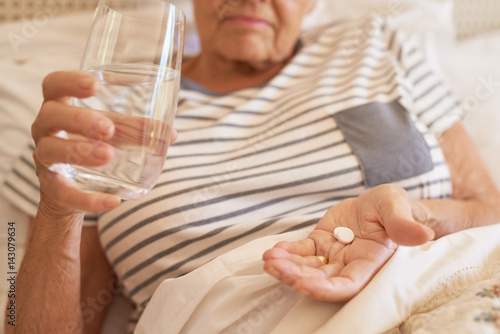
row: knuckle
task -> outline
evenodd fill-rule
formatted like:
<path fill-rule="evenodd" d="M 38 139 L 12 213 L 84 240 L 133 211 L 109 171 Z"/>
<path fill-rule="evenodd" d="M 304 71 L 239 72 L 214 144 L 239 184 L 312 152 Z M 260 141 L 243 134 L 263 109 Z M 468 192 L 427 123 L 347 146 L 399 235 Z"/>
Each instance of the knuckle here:
<path fill-rule="evenodd" d="M 83 195 L 85 196 L 81 196 L 80 200 L 79 198 L 81 208 L 84 210 L 88 211 L 91 210 L 93 202 L 92 197 L 88 195 Z"/>
<path fill-rule="evenodd" d="M 52 91 L 52 87 L 55 80 L 53 79 L 58 76 L 59 72 L 53 72 L 51 73 L 50 73 L 46 76 L 45 77 L 42 82 L 42 90 L 44 98 L 48 97 L 49 96 L 51 91 Z"/>
<path fill-rule="evenodd" d="M 397 196 L 404 196 L 406 195 L 406 191 L 401 187 L 391 184 L 390 183 L 388 190 L 393 194 Z"/>
<path fill-rule="evenodd" d="M 47 138 L 43 138 L 39 140 L 37 147 L 34 153 L 34 158 L 38 163 L 42 163 L 43 164 L 47 162 L 47 156 L 51 151 L 49 143 L 48 145 L 48 140 Z"/>
<path fill-rule="evenodd" d="M 38 160 L 37 151 L 35 150 L 32 155 L 32 158 L 35 164 L 35 171 L 36 175 L 40 180 L 41 176 L 41 173 L 40 168 L 41 168 L 40 164 Z M 41 180 L 40 181 L 41 183 Z"/>
<path fill-rule="evenodd" d="M 51 189 L 52 187 L 52 185 L 49 178 L 48 178 L 44 175 L 45 174 L 40 172 L 39 179 L 39 183 L 41 191 L 42 191 L 45 189 Z"/>
<path fill-rule="evenodd" d="M 55 102 L 53 101 L 47 101 L 43 103 L 41 108 L 35 121 L 35 122 L 38 127 L 43 126 L 51 116 L 52 110 L 54 110 L 55 106 Z"/>
<path fill-rule="evenodd" d="M 378 186 L 374 188 L 373 189 L 382 193 L 386 193 L 392 195 L 402 195 L 406 193 L 406 191 L 401 187 L 393 184 L 387 183 L 388 184 L 383 184 Z"/>
<path fill-rule="evenodd" d="M 40 133 L 43 133 L 43 127 L 46 121 L 45 121 L 48 117 L 47 113 L 50 113 L 51 105 L 50 101 L 46 101 L 48 102 L 43 102 L 41 107 L 37 115 L 37 116 L 31 125 L 31 134 L 33 138 L 33 139 L 37 140 Z"/>
<path fill-rule="evenodd" d="M 38 136 L 37 137 L 38 122 L 36 118 L 35 120 L 31 125 L 31 134 L 32 138 L 36 141 Z"/>
<path fill-rule="evenodd" d="M 38 146 L 33 153 L 32 155 L 34 163 L 37 164 L 39 164 L 38 151 L 37 153 L 38 149 Z"/>
<path fill-rule="evenodd" d="M 50 89 L 50 87 L 52 79 L 53 73 L 46 75 L 42 82 L 42 90 L 44 98 L 46 96 L 47 96 Z"/>
<path fill-rule="evenodd" d="M 78 108 L 73 112 L 71 119 L 75 128 L 80 128 L 86 124 L 87 120 L 91 115 L 91 114 L 88 109 Z"/>
<path fill-rule="evenodd" d="M 101 124 L 100 117 L 96 111 L 89 109 L 81 108 L 77 108 L 72 115 L 71 118 L 72 125 L 74 129 L 78 129 L 78 133 L 88 138 L 98 138 L 99 131 Z M 95 128 L 94 124 L 97 124 L 97 128 Z"/>

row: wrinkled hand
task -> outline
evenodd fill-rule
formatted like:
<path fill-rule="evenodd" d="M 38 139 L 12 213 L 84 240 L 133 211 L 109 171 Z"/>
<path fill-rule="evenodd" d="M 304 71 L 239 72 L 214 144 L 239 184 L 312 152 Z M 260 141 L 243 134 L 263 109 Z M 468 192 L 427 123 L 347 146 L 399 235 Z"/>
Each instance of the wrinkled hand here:
<path fill-rule="evenodd" d="M 43 84 L 43 91 L 44 101 L 37 117 L 32 126 L 32 134 L 36 147 L 34 154 L 34 159 L 40 183 L 41 196 L 39 210 L 43 210 L 52 217 L 58 217 L 72 215 L 76 213 L 82 215 L 84 211 L 102 212 L 116 208 L 120 203 L 120 199 L 116 196 L 102 193 L 82 191 L 74 186 L 71 181 L 60 175 L 53 173 L 48 167 L 54 164 L 65 163 L 90 167 L 105 165 L 113 158 L 113 149 L 109 143 L 111 138 L 116 134 L 114 121 L 99 111 L 72 106 L 69 102 L 72 97 L 85 98 L 93 96 L 99 88 L 98 80 L 89 74 L 82 72 L 53 72 L 46 77 Z M 69 135 L 65 138 L 61 138 L 57 135 L 60 131 L 64 131 Z M 172 142 L 176 140 L 176 134 L 173 130 Z"/>
<path fill-rule="evenodd" d="M 345 200 L 331 208 L 320 221 L 306 239 L 295 242 L 280 242 L 264 253 L 263 258 L 265 262 L 264 269 L 270 274 L 283 282 L 293 286 L 297 292 L 315 299 L 335 302 L 349 300 L 362 290 L 379 270 L 394 253 L 398 245 L 413 246 L 422 244 L 434 238 L 434 232 L 422 224 L 427 216 L 424 208 L 410 201 L 404 189 L 391 185 L 383 185 L 372 189 L 357 198 Z M 334 229 L 339 226 L 348 227 L 355 233 L 355 239 L 351 244 L 345 245 L 336 240 L 333 234 Z M 324 265 L 317 256 L 325 256 L 328 260 L 328 264 Z"/>

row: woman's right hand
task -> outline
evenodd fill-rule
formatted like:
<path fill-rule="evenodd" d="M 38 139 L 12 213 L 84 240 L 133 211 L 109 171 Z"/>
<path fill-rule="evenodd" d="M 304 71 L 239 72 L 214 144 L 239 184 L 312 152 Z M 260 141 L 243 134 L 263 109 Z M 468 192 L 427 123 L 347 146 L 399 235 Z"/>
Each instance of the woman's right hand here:
<path fill-rule="evenodd" d="M 34 153 L 34 159 L 40 184 L 40 199 L 39 212 L 50 217 L 63 217 L 75 214 L 83 216 L 83 211 L 102 212 L 114 209 L 120 204 L 120 200 L 117 196 L 100 193 L 83 191 L 72 185 L 74 181 L 51 171 L 48 167 L 57 163 L 66 163 L 90 167 L 104 165 L 112 159 L 113 153 L 112 147 L 104 141 L 113 136 L 115 129 L 113 122 L 97 111 L 69 105 L 72 97 L 85 98 L 93 96 L 99 88 L 99 81 L 89 74 L 82 72 L 55 72 L 48 75 L 43 82 L 43 92 L 44 100 L 39 113 L 32 126 L 32 136 L 35 142 L 36 149 Z M 56 135 L 61 131 L 65 131 L 69 135 L 64 139 Z"/>

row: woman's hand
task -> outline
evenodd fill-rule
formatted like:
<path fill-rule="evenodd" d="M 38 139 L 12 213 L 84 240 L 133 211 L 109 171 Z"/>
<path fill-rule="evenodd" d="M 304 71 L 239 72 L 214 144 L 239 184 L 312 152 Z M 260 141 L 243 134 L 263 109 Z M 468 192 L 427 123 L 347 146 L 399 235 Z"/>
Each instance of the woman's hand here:
<path fill-rule="evenodd" d="M 72 106 L 68 103 L 72 97 L 85 98 L 93 96 L 99 88 L 99 82 L 92 76 L 82 72 L 55 72 L 48 75 L 43 82 L 43 91 L 44 101 L 37 117 L 32 126 L 32 134 L 36 147 L 33 158 L 37 169 L 37 174 L 40 181 L 40 203 L 39 210 L 46 214 L 59 217 L 87 211 L 100 212 L 110 210 L 118 206 L 120 202 L 117 196 L 98 193 L 84 192 L 72 185 L 72 180 L 68 180 L 64 176 L 53 173 L 49 168 L 52 164 L 61 163 L 76 164 L 89 167 L 104 165 L 112 159 L 113 153 L 111 146 L 103 141 L 113 136 L 114 130 L 113 122 L 96 111 Z M 56 135 L 62 130 L 68 134 L 67 138 L 61 138 Z"/>
<path fill-rule="evenodd" d="M 296 242 L 281 242 L 263 254 L 264 268 L 269 274 L 290 285 L 299 293 L 313 298 L 332 302 L 349 300 L 362 290 L 363 288 L 394 253 L 398 245 L 414 246 L 422 244 L 434 238 L 434 232 L 424 225 L 428 218 L 425 208 L 409 200 L 405 191 L 401 188 L 391 185 L 382 185 L 368 191 L 359 197 L 343 201 L 329 210 L 306 239 Z M 351 244 L 345 245 L 336 240 L 333 234 L 334 229 L 341 226 L 350 228 L 355 233 L 355 239 Z M 324 256 L 329 261 L 325 266 L 317 256 Z"/>
<path fill-rule="evenodd" d="M 71 215 L 75 213 L 83 214 L 84 211 L 102 212 L 116 208 L 121 202 L 117 196 L 102 193 L 82 191 L 73 185 L 73 181 L 51 171 L 49 167 L 54 164 L 63 163 L 91 167 L 100 166 L 109 162 L 113 156 L 113 149 L 109 143 L 115 133 L 115 124 L 111 119 L 99 111 L 76 107 L 69 104 L 71 97 L 84 98 L 93 96 L 99 88 L 99 81 L 89 74 L 82 72 L 55 72 L 48 75 L 43 82 L 43 91 L 44 101 L 40 111 L 32 127 L 32 134 L 36 147 L 34 154 L 34 159 L 40 183 L 41 199 L 39 210 L 57 217 Z M 68 134 L 63 138 L 56 135 L 62 131 Z M 176 134 L 173 130 L 172 141 L 175 141 Z"/>

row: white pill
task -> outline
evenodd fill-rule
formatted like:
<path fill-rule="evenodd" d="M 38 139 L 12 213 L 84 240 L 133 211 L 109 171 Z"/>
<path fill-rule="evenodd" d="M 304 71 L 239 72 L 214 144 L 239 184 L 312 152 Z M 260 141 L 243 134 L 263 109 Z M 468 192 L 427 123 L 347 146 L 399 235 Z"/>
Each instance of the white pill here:
<path fill-rule="evenodd" d="M 352 243 L 354 239 L 354 235 L 353 231 L 349 228 L 345 227 L 336 227 L 334 231 L 334 237 L 340 242 L 347 245 L 348 244 Z"/>

